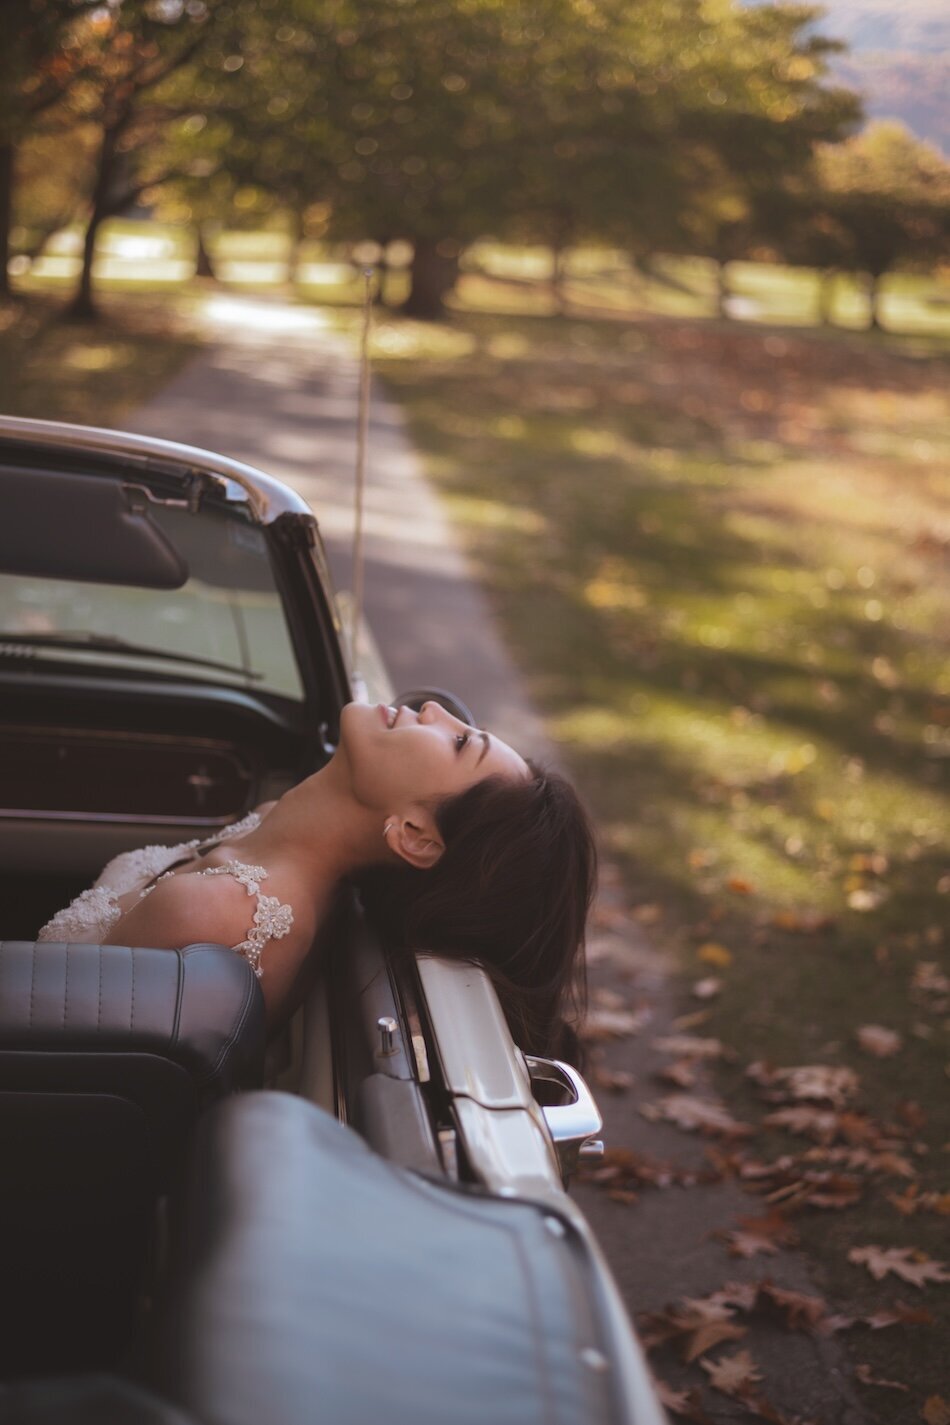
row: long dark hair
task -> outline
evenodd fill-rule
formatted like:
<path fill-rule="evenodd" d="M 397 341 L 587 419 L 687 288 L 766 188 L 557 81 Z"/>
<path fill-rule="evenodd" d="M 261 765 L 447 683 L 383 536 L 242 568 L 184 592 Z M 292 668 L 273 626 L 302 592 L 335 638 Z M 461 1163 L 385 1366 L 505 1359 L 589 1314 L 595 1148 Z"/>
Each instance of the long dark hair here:
<path fill-rule="evenodd" d="M 585 928 L 596 880 L 596 850 L 590 822 L 572 786 L 563 777 L 529 762 L 530 781 L 487 778 L 436 807 L 435 818 L 445 849 L 436 865 L 428 870 L 377 868 L 360 883 L 367 909 L 387 936 L 403 949 L 422 950 L 481 963 L 494 983 L 515 1041 L 525 1052 L 579 1060 L 579 1043 L 575 1027 L 586 1005 Z"/>

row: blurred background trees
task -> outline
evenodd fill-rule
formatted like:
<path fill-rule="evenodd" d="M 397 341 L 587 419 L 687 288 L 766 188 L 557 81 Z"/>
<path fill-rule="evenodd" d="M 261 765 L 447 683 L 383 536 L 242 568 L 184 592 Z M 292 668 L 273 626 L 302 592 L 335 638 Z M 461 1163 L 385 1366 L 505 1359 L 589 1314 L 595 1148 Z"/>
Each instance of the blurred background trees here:
<path fill-rule="evenodd" d="M 874 322 L 878 279 L 896 264 L 934 262 L 947 252 L 948 168 L 940 153 L 890 125 L 857 136 L 861 101 L 830 78 L 830 64 L 843 46 L 814 33 L 815 6 L 780 3 L 744 8 L 728 0 L 451 0 L 9 0 L 5 16 L 15 40 L 0 61 L 0 269 L 15 228 L 18 251 L 29 257 L 64 222 L 84 222 L 83 261 L 72 312 L 93 315 L 93 255 L 102 221 L 140 204 L 193 228 L 199 269 L 211 272 L 206 235 L 218 226 L 281 218 L 295 238 L 412 246 L 408 313 L 438 317 L 467 247 L 484 236 L 549 246 L 555 292 L 565 251 L 580 242 L 610 244 L 646 266 L 660 253 L 702 254 L 719 264 L 720 311 L 729 314 L 727 263 L 757 255 L 867 273 Z"/>

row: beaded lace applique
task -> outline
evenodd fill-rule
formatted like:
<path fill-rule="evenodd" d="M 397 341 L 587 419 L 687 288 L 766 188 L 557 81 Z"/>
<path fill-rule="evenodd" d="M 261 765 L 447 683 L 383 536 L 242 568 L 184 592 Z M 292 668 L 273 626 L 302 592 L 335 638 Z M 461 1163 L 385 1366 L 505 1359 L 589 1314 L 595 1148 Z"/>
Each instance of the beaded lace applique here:
<path fill-rule="evenodd" d="M 114 892 L 104 887 L 94 887 L 83 892 L 73 900 L 69 906 L 56 913 L 37 935 L 37 941 L 71 941 L 84 931 L 95 929 L 103 936 L 117 922 L 121 914 Z"/>
<path fill-rule="evenodd" d="M 121 896 L 148 882 L 140 892 L 140 900 L 149 894 L 157 883 L 174 873 L 165 869 L 201 848 L 208 848 L 257 828 L 262 818 L 253 810 L 241 819 L 202 841 L 194 840 L 172 846 L 151 845 L 120 854 L 111 860 L 94 886 L 84 891 L 65 908 L 57 912 L 37 934 L 37 940 L 44 942 L 76 942 L 94 943 L 103 940 L 121 917 L 122 911 L 118 903 Z"/>
<path fill-rule="evenodd" d="M 281 903 L 277 897 L 263 894 L 259 883 L 268 876 L 266 868 L 231 860 L 218 866 L 210 867 L 196 874 L 203 876 L 229 874 L 244 887 L 248 895 L 258 898 L 252 924 L 245 939 L 231 948 L 246 959 L 259 979 L 262 973 L 260 962 L 263 950 L 268 941 L 280 939 L 289 933 L 293 925 L 293 911 L 289 904 Z"/>

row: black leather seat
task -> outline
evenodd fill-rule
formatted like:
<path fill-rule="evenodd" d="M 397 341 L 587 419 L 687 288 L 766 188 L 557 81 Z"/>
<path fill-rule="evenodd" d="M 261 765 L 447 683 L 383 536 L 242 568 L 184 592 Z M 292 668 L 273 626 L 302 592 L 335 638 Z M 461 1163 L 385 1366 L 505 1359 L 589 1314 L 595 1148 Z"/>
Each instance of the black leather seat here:
<path fill-rule="evenodd" d="M 177 1178 L 192 1127 L 204 1107 L 237 1089 L 259 1086 L 262 1080 L 264 1037 L 263 1002 L 256 979 L 244 959 L 219 946 L 196 945 L 180 950 L 0 941 L 0 1261 L 4 1265 L 0 1282 L 0 1374 L 9 1377 L 110 1364 L 120 1357 L 134 1328 L 155 1241 L 156 1205 Z"/>
<path fill-rule="evenodd" d="M 267 1092 L 235 1098 L 206 1114 L 199 1128 L 166 1290 L 151 1321 L 140 1373 L 148 1389 L 206 1425 L 370 1425 L 487 1425 L 599 1425 L 619 1417 L 612 1374 L 590 1366 L 609 1352 L 585 1246 L 567 1219 L 535 1204 L 488 1197 L 428 1180 L 377 1157 L 358 1135 L 312 1104 L 284 1093 Z"/>

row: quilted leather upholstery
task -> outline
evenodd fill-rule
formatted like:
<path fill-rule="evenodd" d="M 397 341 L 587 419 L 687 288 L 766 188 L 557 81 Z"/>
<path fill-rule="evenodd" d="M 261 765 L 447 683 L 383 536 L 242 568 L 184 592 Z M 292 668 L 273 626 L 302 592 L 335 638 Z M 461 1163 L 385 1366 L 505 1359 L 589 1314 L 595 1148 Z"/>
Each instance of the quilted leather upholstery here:
<path fill-rule="evenodd" d="M 174 1184 L 192 1127 L 205 1106 L 237 1089 L 256 1086 L 261 1082 L 264 1038 L 262 996 L 248 964 L 225 948 L 199 944 L 180 951 L 133 947 L 0 942 L 0 1156 L 5 1167 L 0 1184 L 0 1317 L 11 1324 L 0 1336 L 0 1373 L 6 1376 L 111 1363 L 120 1351 L 134 1324 L 138 1297 L 145 1285 L 157 1202 Z"/>

